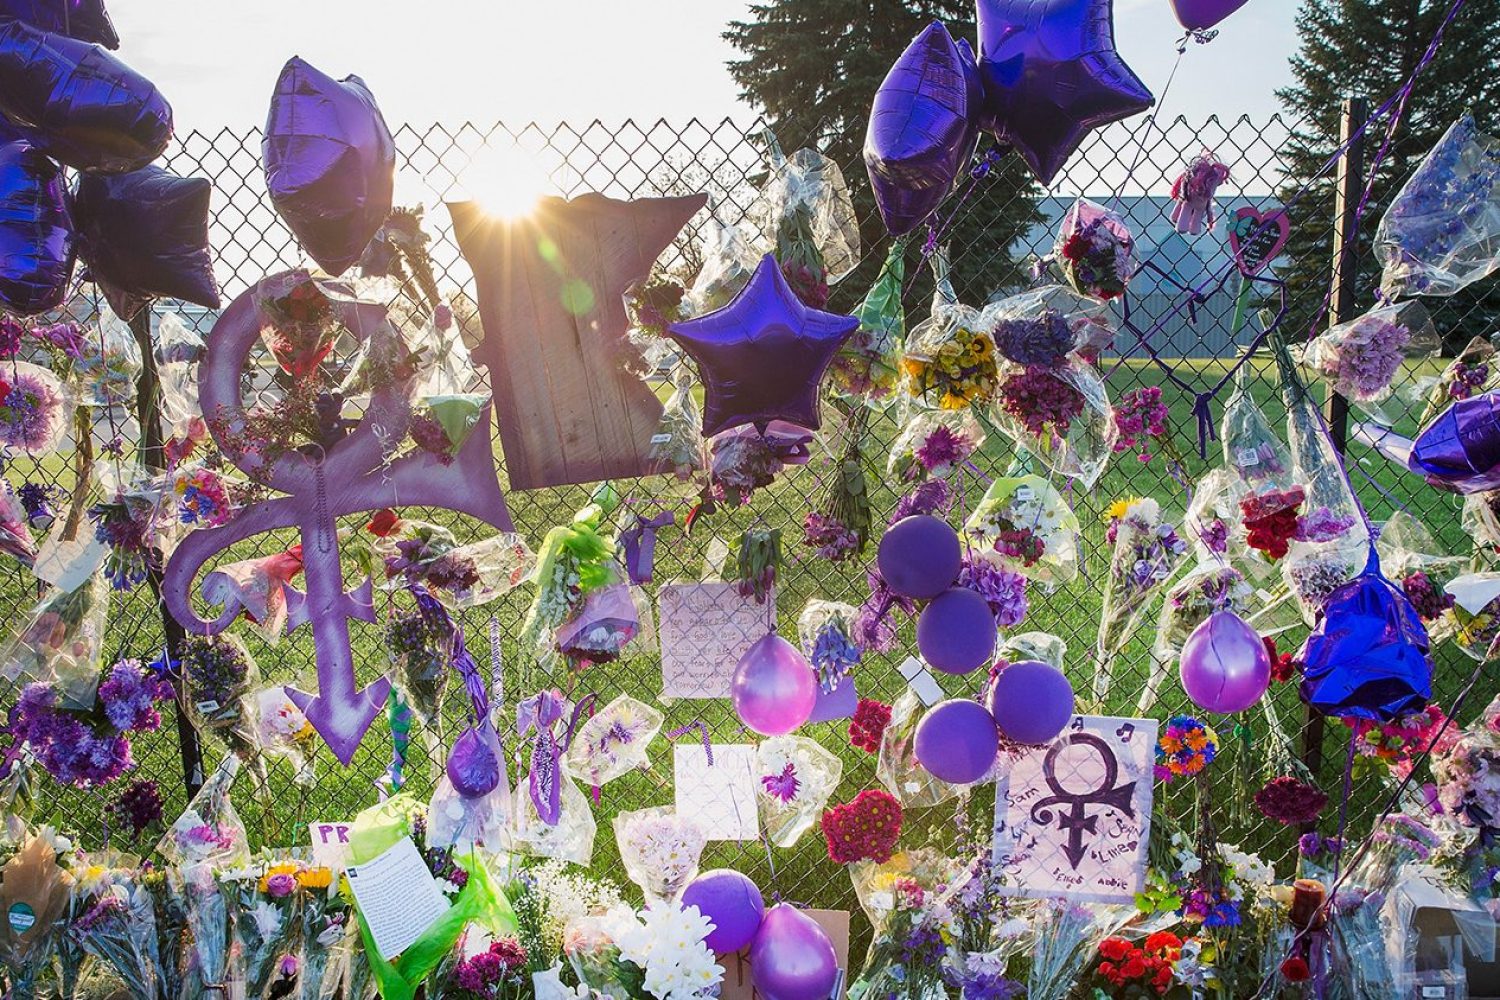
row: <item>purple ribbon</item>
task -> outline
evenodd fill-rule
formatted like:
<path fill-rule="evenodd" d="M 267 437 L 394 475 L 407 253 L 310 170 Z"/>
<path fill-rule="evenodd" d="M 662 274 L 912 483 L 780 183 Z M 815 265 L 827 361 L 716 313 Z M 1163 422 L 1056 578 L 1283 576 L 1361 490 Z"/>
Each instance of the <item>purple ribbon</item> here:
<path fill-rule="evenodd" d="M 667 733 L 669 739 L 675 740 L 695 730 L 699 733 L 708 765 L 713 767 L 714 761 L 709 730 L 707 726 L 701 719 L 697 719 Z"/>
<path fill-rule="evenodd" d="M 561 814 L 560 748 L 553 731 L 554 724 L 562 718 L 564 701 L 560 691 L 553 689 L 542 691 L 520 703 L 517 708 L 517 734 L 524 737 L 529 730 L 535 730 L 528 776 L 528 789 L 531 800 L 542 822 L 549 826 L 556 826 Z"/>
<path fill-rule="evenodd" d="M 675 522 L 675 514 L 671 511 L 663 511 L 653 518 L 636 515 L 636 523 L 619 534 L 619 542 L 623 549 L 625 566 L 631 583 L 638 586 L 652 583 L 654 569 L 654 552 L 656 540 L 656 531 Z"/>

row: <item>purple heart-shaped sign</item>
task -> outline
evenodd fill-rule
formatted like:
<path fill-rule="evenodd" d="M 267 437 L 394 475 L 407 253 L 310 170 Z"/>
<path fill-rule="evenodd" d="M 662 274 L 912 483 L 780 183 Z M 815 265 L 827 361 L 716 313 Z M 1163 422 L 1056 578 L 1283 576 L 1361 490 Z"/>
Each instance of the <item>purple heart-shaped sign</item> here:
<path fill-rule="evenodd" d="M 1228 238 L 1231 251 L 1241 272 L 1248 277 L 1254 277 L 1266 268 L 1282 251 L 1290 237 L 1290 220 L 1281 208 L 1264 212 L 1250 206 L 1244 206 L 1237 210 L 1228 225 Z"/>

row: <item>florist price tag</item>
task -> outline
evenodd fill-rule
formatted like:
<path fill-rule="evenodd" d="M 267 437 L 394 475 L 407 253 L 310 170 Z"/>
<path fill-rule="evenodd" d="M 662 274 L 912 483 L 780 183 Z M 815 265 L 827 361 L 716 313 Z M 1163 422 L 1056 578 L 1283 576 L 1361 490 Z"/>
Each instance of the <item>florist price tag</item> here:
<path fill-rule="evenodd" d="M 740 595 L 733 582 L 669 584 L 659 589 L 659 629 L 664 698 L 728 698 L 733 674 L 741 657 L 753 644 L 775 628 L 775 594 L 773 589 L 764 604 Z"/>
<path fill-rule="evenodd" d="M 345 873 L 380 955 L 392 960 L 419 938 L 448 908 L 449 904 L 411 839 L 405 836 L 392 847 L 364 864 L 348 867 Z"/>
<path fill-rule="evenodd" d="M 1051 746 L 1026 748 L 1013 758 L 1013 766 L 997 782 L 995 823 L 993 833 L 993 863 L 1006 876 L 998 890 L 1003 896 L 1060 897 L 1086 902 L 1129 903 L 1144 886 L 1152 802 L 1154 750 L 1158 729 L 1155 720 L 1078 716 Z"/>
<path fill-rule="evenodd" d="M 309 822 L 308 827 L 311 840 L 311 855 L 313 864 L 326 867 L 336 873 L 344 868 L 349 852 L 349 822 Z"/>
<path fill-rule="evenodd" d="M 756 840 L 759 834 L 755 774 L 755 747 L 750 745 L 712 745 L 710 761 L 702 744 L 675 744 L 674 749 L 675 807 L 678 815 L 692 818 L 709 840 Z"/>

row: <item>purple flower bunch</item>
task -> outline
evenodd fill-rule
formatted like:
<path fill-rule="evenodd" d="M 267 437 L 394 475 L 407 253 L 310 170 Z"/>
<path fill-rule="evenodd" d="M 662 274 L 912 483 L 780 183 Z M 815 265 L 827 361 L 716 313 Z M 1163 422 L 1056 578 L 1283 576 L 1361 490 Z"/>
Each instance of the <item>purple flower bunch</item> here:
<path fill-rule="evenodd" d="M 142 779 L 134 781 L 127 785 L 115 801 L 109 806 L 109 811 L 129 832 L 132 840 L 137 840 L 144 832 L 160 823 L 164 813 L 164 801 L 156 782 Z"/>
<path fill-rule="evenodd" d="M 150 505 L 134 503 L 118 494 L 113 501 L 98 503 L 89 508 L 89 515 L 94 524 L 96 540 L 108 546 L 110 551 L 105 564 L 106 574 L 115 590 L 128 590 L 145 581 L 150 571 L 158 566 L 158 559 L 151 543 L 151 521 L 153 510 Z"/>
<path fill-rule="evenodd" d="M 488 949 L 460 961 L 453 969 L 453 984 L 472 1000 L 498 1000 L 506 994 L 505 986 L 508 982 L 519 985 L 528 960 L 527 950 L 513 938 L 503 938 L 492 943 Z"/>
<path fill-rule="evenodd" d="M 974 591 L 986 600 L 995 616 L 997 627 L 1008 628 L 1017 625 L 1023 620 L 1028 610 L 1025 577 L 972 552 L 965 552 L 957 584 Z"/>
<path fill-rule="evenodd" d="M 159 727 L 161 719 L 155 703 L 173 699 L 174 693 L 171 685 L 166 679 L 143 668 L 138 659 L 124 659 L 113 665 L 104 680 L 99 686 L 97 694 L 109 723 L 116 729 L 122 731 L 154 731 Z"/>
<path fill-rule="evenodd" d="M 1385 393 L 1405 357 L 1404 350 L 1413 335 L 1408 327 L 1376 313 L 1370 313 L 1354 321 L 1345 328 L 1325 334 L 1315 343 L 1310 354 L 1315 368 L 1336 392 L 1351 399 L 1368 401 L 1378 399 Z"/>
<path fill-rule="evenodd" d="M 231 708 L 246 692 L 251 682 L 254 665 L 244 647 L 235 639 L 223 636 L 189 636 L 183 644 L 181 665 L 182 673 L 192 699 L 203 711 L 212 713 Z M 204 708 L 211 703 L 213 708 Z"/>
<path fill-rule="evenodd" d="M 1118 434 L 1113 447 L 1114 452 L 1134 451 L 1141 463 L 1148 463 L 1152 457 L 1150 447 L 1153 440 L 1164 438 L 1168 433 L 1168 408 L 1162 400 L 1162 390 L 1155 385 L 1127 390 L 1114 406 L 1113 415 Z"/>
<path fill-rule="evenodd" d="M 60 384 L 51 374 L 42 369 L 16 370 L 0 373 L 0 445 L 33 454 L 46 451 L 53 447 L 61 433 L 64 405 L 64 398 Z"/>
<path fill-rule="evenodd" d="M 1074 347 L 1074 334 L 1065 316 L 1056 310 L 1046 309 L 1038 317 L 1019 317 L 999 320 L 993 332 L 993 338 L 998 352 L 1010 361 L 1023 366 L 1060 367 Z"/>
<path fill-rule="evenodd" d="M 1356 519 L 1353 514 L 1338 515 L 1324 504 L 1311 511 L 1298 516 L 1296 530 L 1293 537 L 1298 541 L 1321 543 L 1335 540 L 1344 536 L 1354 524 Z"/>
<path fill-rule="evenodd" d="M 1481 390 L 1490 377 L 1490 369 L 1488 364 L 1484 362 L 1469 364 L 1461 361 L 1455 363 L 1449 371 L 1450 380 L 1447 386 L 1447 392 L 1450 398 L 1457 400 L 1469 398 Z"/>
<path fill-rule="evenodd" d="M 1085 411 L 1086 401 L 1082 394 L 1050 368 L 1039 366 L 1028 366 L 1012 371 L 1002 379 L 997 390 L 997 402 L 1002 411 L 1020 423 L 1028 433 L 1039 438 L 1061 439 L 1066 437 L 1073 421 Z"/>
<path fill-rule="evenodd" d="M 861 650 L 846 633 L 841 616 L 832 617 L 819 628 L 815 636 L 810 660 L 824 691 L 831 692 L 861 659 Z"/>
<path fill-rule="evenodd" d="M 815 549 L 819 558 L 839 562 L 851 557 L 857 552 L 859 544 L 858 534 L 834 516 L 814 511 L 806 516 L 804 523 L 804 543 Z"/>
<path fill-rule="evenodd" d="M 1454 597 L 1438 588 L 1424 571 L 1414 570 L 1402 579 L 1401 586 L 1406 596 L 1421 619 L 1426 622 L 1433 622 L 1456 603 Z"/>
<path fill-rule="evenodd" d="M 975 444 L 966 435 L 956 432 L 946 424 L 937 423 L 912 454 L 918 467 L 929 475 L 944 476 L 959 464 L 967 460 L 974 450 Z"/>

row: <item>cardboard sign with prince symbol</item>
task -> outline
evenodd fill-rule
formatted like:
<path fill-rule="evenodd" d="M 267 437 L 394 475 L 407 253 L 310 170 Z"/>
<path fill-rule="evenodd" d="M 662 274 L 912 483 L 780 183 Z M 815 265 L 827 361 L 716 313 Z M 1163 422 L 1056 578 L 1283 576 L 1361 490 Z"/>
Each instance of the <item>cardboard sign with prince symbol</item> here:
<path fill-rule="evenodd" d="M 1082 902 L 1129 903 L 1144 886 L 1153 791 L 1153 771 L 1157 724 L 1154 720 L 1076 715 L 1056 741 L 1046 746 L 1022 748 L 1010 755 L 1010 766 L 997 782 L 995 823 L 993 833 L 993 862 L 1002 879 L 998 890 L 1002 895 L 1041 898 L 1062 897 Z"/>

